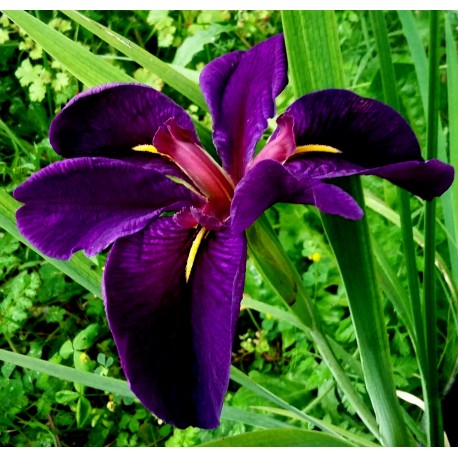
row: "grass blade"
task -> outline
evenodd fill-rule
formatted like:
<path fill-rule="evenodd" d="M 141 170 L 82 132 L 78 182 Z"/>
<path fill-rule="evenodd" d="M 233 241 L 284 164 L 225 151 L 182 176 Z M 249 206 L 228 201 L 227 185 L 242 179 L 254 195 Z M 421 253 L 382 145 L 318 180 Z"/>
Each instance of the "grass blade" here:
<path fill-rule="evenodd" d="M 288 403 L 282 399 L 259 384 L 250 379 L 248 376 L 235 367 L 231 367 L 231 379 L 237 383 L 238 383 L 254 393 L 273 403 L 281 408 L 293 413 L 303 420 L 304 420 L 314 425 L 323 431 L 341 438 L 345 438 L 346 431 L 328 423 L 310 416 Z"/>
<path fill-rule="evenodd" d="M 398 13 L 411 53 L 417 76 L 424 113 L 428 113 L 428 62 L 421 35 L 417 27 L 413 13 L 410 11 L 398 11 Z M 458 200 L 458 185 L 456 179 L 450 190 L 444 194 L 441 198 L 448 240 L 450 261 L 455 284 L 458 284 L 458 250 L 456 249 L 458 238 L 458 211 L 456 207 Z M 442 127 L 438 131 L 438 158 L 444 162 L 448 161 L 446 150 L 446 139 Z M 457 105 L 448 105 L 449 109 Z M 450 122 L 450 129 L 453 130 L 453 126 Z"/>
<path fill-rule="evenodd" d="M 96 374 L 79 370 L 51 362 L 28 356 L 4 350 L 0 350 L 0 360 L 25 368 L 49 375 L 64 380 L 112 393 L 131 398 L 135 397 L 129 388 L 127 382 L 108 377 L 103 376 Z"/>
<path fill-rule="evenodd" d="M 444 442 L 441 409 L 438 384 L 437 363 L 437 320 L 434 261 L 435 255 L 436 200 L 426 202 L 425 213 L 424 297 L 423 321 L 425 328 L 426 368 L 426 391 L 425 402 L 427 418 L 428 442 L 430 446 L 443 446 Z M 437 158 L 438 134 L 439 86 L 439 49 L 440 45 L 439 26 L 439 17 L 437 11 L 430 11 L 429 65 L 428 82 L 427 153 L 427 159 Z"/>

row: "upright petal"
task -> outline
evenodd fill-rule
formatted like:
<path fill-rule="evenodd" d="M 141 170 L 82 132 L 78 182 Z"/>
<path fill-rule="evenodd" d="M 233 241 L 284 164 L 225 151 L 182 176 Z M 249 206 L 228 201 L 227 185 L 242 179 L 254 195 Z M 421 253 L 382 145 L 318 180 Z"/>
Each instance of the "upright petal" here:
<path fill-rule="evenodd" d="M 116 239 L 139 231 L 166 208 L 171 208 L 174 204 L 178 210 L 186 203 L 190 204 L 199 202 L 200 198 L 185 187 L 174 182 L 155 171 L 144 167 L 138 162 L 129 162 L 103 158 L 76 158 L 54 163 L 33 175 L 14 191 L 14 197 L 25 204 L 17 212 L 18 227 L 22 234 L 39 249 L 47 255 L 59 259 L 69 259 L 75 251 L 82 249 L 90 256 L 104 249 Z"/>
<path fill-rule="evenodd" d="M 244 237 L 232 238 L 227 232 L 211 233 L 200 245 L 188 284 L 185 277 L 186 262 L 196 231 L 184 229 L 176 224 L 171 217 L 161 217 L 139 233 L 117 241 L 109 255 L 104 278 L 104 291 L 109 323 L 115 339 L 125 373 L 132 389 L 146 407 L 164 420 L 182 428 L 193 426 L 204 428 L 214 428 L 218 426 L 224 396 L 228 383 L 232 341 L 243 289 L 246 249 Z"/>
<path fill-rule="evenodd" d="M 350 219 L 359 219 L 363 216 L 363 212 L 351 196 L 336 186 L 325 183 L 320 180 L 306 174 L 292 174 L 281 164 L 276 161 L 267 159 L 258 163 L 249 171 L 236 188 L 231 208 L 231 227 L 235 234 L 242 231 L 252 224 L 267 208 L 278 202 L 297 203 L 314 205 L 325 213 L 335 214 Z"/>
<path fill-rule="evenodd" d="M 244 174 L 245 169 L 252 157 L 256 144 L 267 126 L 267 120 L 275 115 L 275 99 L 282 91 L 286 85 L 287 81 L 286 59 L 283 36 L 278 35 L 255 46 L 248 51 L 238 51 L 227 54 L 211 62 L 203 69 L 200 79 L 200 83 L 211 112 L 213 118 L 214 142 L 221 157 L 223 165 L 236 184 Z"/>
<path fill-rule="evenodd" d="M 367 167 L 372 167 L 412 160 L 422 160 L 419 145 L 414 133 L 402 116 L 389 106 L 375 100 L 361 97 L 349 91 L 332 89 L 311 93 L 300 98 L 289 107 L 285 113 L 294 118 L 294 127 L 297 145 L 317 144 L 328 145 L 342 151 L 342 159 Z"/>
<path fill-rule="evenodd" d="M 115 83 L 90 89 L 73 98 L 57 116 L 51 124 L 50 133 L 50 142 L 57 153 L 66 157 L 97 156 L 117 156 L 130 151 L 132 147 L 144 144 L 151 144 L 154 136 L 159 127 L 169 119 L 173 117 L 180 126 L 191 131 L 195 141 L 198 142 L 191 118 L 183 109 L 165 95 L 148 86 L 137 84 L 129 84 Z"/>

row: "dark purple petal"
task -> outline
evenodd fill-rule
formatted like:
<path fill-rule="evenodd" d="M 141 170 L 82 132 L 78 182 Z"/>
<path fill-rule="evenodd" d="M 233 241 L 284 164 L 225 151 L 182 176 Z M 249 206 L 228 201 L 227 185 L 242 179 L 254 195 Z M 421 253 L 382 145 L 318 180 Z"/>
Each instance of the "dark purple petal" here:
<path fill-rule="evenodd" d="M 191 131 L 196 142 L 198 141 L 191 119 L 183 109 L 166 96 L 148 86 L 137 84 L 129 84 L 115 83 L 93 88 L 78 95 L 72 99 L 52 122 L 49 135 L 51 144 L 55 151 L 65 157 L 100 156 L 116 156 L 130 151 L 132 147 L 143 144 L 151 144 L 155 133 L 162 124 L 173 117 L 180 126 Z"/>
<path fill-rule="evenodd" d="M 416 160 L 422 160 L 419 145 L 414 133 L 405 120 L 392 108 L 378 101 L 361 97 L 349 91 L 332 89 L 311 93 L 300 98 L 289 107 L 285 113 L 293 117 L 296 140 L 298 146 L 313 144 L 329 145 L 343 152 L 342 157 L 350 162 L 367 167 L 374 167 L 397 162 Z"/>
<path fill-rule="evenodd" d="M 187 203 L 197 205 L 202 199 L 183 186 L 175 183 L 154 170 L 142 167 L 139 163 L 103 158 L 76 158 L 54 163 L 33 175 L 14 191 L 14 197 L 25 204 L 17 212 L 17 219 L 19 230 L 26 238 L 46 255 L 60 259 L 69 259 L 74 252 L 83 249 L 90 256 L 104 249 L 116 239 L 139 231 L 165 209 L 180 208 Z"/>
<path fill-rule="evenodd" d="M 268 208 L 276 202 L 283 202 L 307 204 L 314 205 L 325 213 L 335 214 L 350 219 L 359 219 L 363 216 L 363 212 L 351 196 L 336 186 L 326 183 L 303 174 L 295 176 L 287 171 L 283 165 L 273 160 L 264 160 L 251 169 L 237 186 L 231 208 L 231 226 L 235 234 L 244 230 L 249 226 Z"/>
<path fill-rule="evenodd" d="M 423 162 L 412 161 L 379 167 L 361 172 L 364 175 L 375 175 L 387 179 L 397 185 L 426 200 L 430 200 L 443 194 L 450 187 L 453 182 L 454 176 L 454 171 L 453 167 L 436 159 Z"/>
<path fill-rule="evenodd" d="M 185 279 L 185 268 L 190 248 L 196 231 L 180 228 L 171 217 L 162 217 L 140 232 L 115 242 L 107 263 L 104 279 L 104 292 L 109 323 L 115 339 L 125 373 L 132 389 L 144 405 L 162 419 L 179 427 L 197 426 L 201 428 L 214 428 L 218 426 L 224 396 L 228 383 L 232 341 L 244 284 L 246 249 L 244 236 L 232 237 L 226 232 L 211 232 L 199 247 L 188 284 Z"/>
<path fill-rule="evenodd" d="M 123 368 L 132 390 L 144 405 L 162 419 L 182 428 L 198 422 L 193 390 L 194 386 L 193 366 L 194 358 L 191 331 L 191 309 L 186 289 L 185 266 L 195 231 L 186 230 L 176 225 L 170 217 L 160 217 L 144 230 L 133 235 L 116 241 L 108 257 L 103 282 L 104 297 L 109 325 L 114 337 Z"/>
<path fill-rule="evenodd" d="M 231 357 L 231 351 L 244 288 L 246 261 L 246 242 L 244 234 L 233 236 L 228 229 L 219 231 L 212 231 L 201 248 L 190 278 L 192 301 L 192 314 L 193 344 L 196 356 L 196 370 L 199 382 L 196 386 L 196 392 L 195 396 L 199 403 L 199 410 L 205 412 L 206 422 L 211 427 L 217 426 L 229 380 Z"/>
<path fill-rule="evenodd" d="M 438 160 L 434 159 L 427 161 L 408 161 L 370 168 L 346 161 L 341 155 L 331 154 L 314 154 L 289 160 L 285 164 L 286 169 L 297 178 L 328 179 L 354 175 L 373 175 L 382 177 L 424 199 L 430 200 L 441 195 L 449 188 L 453 181 L 454 175 L 453 167 Z"/>
<path fill-rule="evenodd" d="M 287 81 L 286 59 L 283 36 L 278 35 L 255 46 L 246 52 L 240 51 L 233 52 L 216 59 L 203 68 L 200 79 L 200 84 L 213 117 L 214 141 L 225 168 L 236 183 L 240 180 L 244 173 L 246 167 L 253 155 L 256 144 L 267 126 L 267 120 L 275 115 L 275 99 L 282 91 L 286 85 Z"/>

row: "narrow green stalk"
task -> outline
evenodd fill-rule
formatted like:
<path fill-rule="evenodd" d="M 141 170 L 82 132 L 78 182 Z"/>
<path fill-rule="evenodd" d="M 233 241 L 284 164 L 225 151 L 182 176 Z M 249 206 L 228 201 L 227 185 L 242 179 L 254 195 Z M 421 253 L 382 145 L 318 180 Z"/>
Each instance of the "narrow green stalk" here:
<path fill-rule="evenodd" d="M 425 330 L 426 356 L 426 365 L 428 382 L 427 387 L 427 395 L 425 399 L 428 432 L 428 441 L 430 446 L 444 446 L 444 439 L 438 383 L 437 364 L 437 326 L 434 261 L 435 257 L 435 224 L 436 201 L 426 202 L 425 224 L 424 310 L 423 314 Z M 430 11 L 429 64 L 427 130 L 427 159 L 437 158 L 438 136 L 439 66 L 440 37 L 439 32 L 439 17 L 437 11 Z"/>
<path fill-rule="evenodd" d="M 345 285 L 357 338 L 366 385 L 380 428 L 383 445 L 396 446 L 413 445 L 413 441 L 406 427 L 395 391 L 386 330 L 381 300 L 378 289 L 368 227 L 365 219 L 361 221 L 350 221 L 330 215 L 322 215 L 323 224 L 336 256 Z M 345 80 L 337 31 L 335 15 L 332 11 L 321 12 L 317 11 L 285 12 L 282 15 L 289 63 L 294 60 L 294 65 L 290 67 L 295 95 L 300 96 L 310 91 L 332 87 L 345 87 Z M 340 181 L 364 209 L 364 203 L 361 186 L 359 178 L 352 178 Z"/>
<path fill-rule="evenodd" d="M 410 314 L 413 321 L 413 335 L 411 335 L 415 347 L 422 380 L 423 392 L 424 398 L 426 389 L 427 379 L 425 361 L 425 355 L 426 351 L 425 344 L 424 329 L 420 296 L 420 289 L 417 270 L 409 194 L 400 188 L 398 188 L 398 196 L 400 207 L 401 230 L 406 266 L 409 292 Z M 379 58 L 385 102 L 392 106 L 395 110 L 400 110 L 394 68 L 392 60 L 389 42 L 388 32 L 383 11 L 370 11 L 370 16 L 372 21 L 374 34 Z"/>

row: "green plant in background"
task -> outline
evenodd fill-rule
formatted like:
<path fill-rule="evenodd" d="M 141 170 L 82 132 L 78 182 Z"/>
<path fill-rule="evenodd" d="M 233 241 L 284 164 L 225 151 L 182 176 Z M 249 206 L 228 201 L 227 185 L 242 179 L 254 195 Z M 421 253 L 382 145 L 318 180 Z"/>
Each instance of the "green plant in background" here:
<path fill-rule="evenodd" d="M 239 327 L 233 351 L 233 368 L 220 428 L 207 432 L 194 429 L 179 431 L 158 423 L 116 379 L 122 377 L 113 344 L 106 326 L 98 285 L 103 256 L 88 260 L 78 254 L 68 264 L 52 260 L 54 268 L 31 250 L 18 244 L 13 214 L 17 206 L 4 191 L 0 196 L 0 225 L 7 231 L 0 240 L 0 263 L 4 286 L 1 291 L 2 330 L 0 358 L 4 360 L 0 396 L 9 389 L 14 395 L 2 404 L 4 419 L 0 420 L 0 443 L 11 445 L 194 445 L 232 435 L 225 445 L 342 445 L 341 439 L 354 445 L 391 444 L 417 443 L 438 445 L 443 437 L 437 409 L 438 394 L 456 375 L 457 304 L 456 300 L 454 187 L 442 199 L 438 215 L 427 214 L 425 220 L 437 227 L 437 243 L 434 247 L 430 233 L 424 234 L 425 214 L 421 202 L 411 200 L 413 233 L 406 215 L 406 196 L 397 198 L 393 186 L 364 178 L 366 205 L 374 255 L 359 248 L 369 246 L 367 229 L 323 221 L 344 278 L 342 283 L 335 259 L 323 233 L 319 214 L 313 210 L 277 204 L 249 232 L 251 255 Z M 47 126 L 64 102 L 84 85 L 88 86 L 115 81 L 133 81 L 129 75 L 154 85 L 190 109 L 202 141 L 209 151 L 209 117 L 194 78 L 205 63 L 231 50 L 245 49 L 284 29 L 293 81 L 278 101 L 280 113 L 295 96 L 318 88 L 349 87 L 364 95 L 394 103 L 385 93 L 398 93 L 400 111 L 408 118 L 422 142 L 426 141 L 425 102 L 424 44 L 428 42 L 428 13 L 421 13 L 416 20 L 410 12 L 388 12 L 390 29 L 384 29 L 380 18 L 361 12 L 308 12 L 283 14 L 283 28 L 277 12 L 186 12 L 170 11 L 163 14 L 89 12 L 92 21 L 81 13 L 65 12 L 70 20 L 51 12 L 38 12 L 41 23 L 25 13 L 9 12 L 2 17 L 2 62 L 16 58 L 18 77 L 9 72 L 8 104 L 3 80 L 0 89 L 0 139 L 2 174 L 8 193 L 31 173 L 57 159 L 46 140 Z M 423 274 L 437 280 L 437 328 L 433 319 L 424 319 L 414 301 L 415 284 L 423 285 Z M 447 73 L 456 72 L 456 52 L 452 31 L 457 16 L 438 14 L 439 28 L 444 20 L 447 43 Z M 402 401 L 402 410 L 394 396 L 394 386 L 426 400 L 428 429 L 422 430 L 421 410 Z M 431 111 L 430 120 L 446 113 L 453 119 L 454 78 L 448 78 L 448 92 Z M 438 332 L 438 362 L 425 352 L 420 327 L 429 338 Z M 379 323 L 379 361 L 366 352 L 375 321 Z M 425 367 L 439 366 L 438 387 L 428 381 Z M 380 301 L 378 287 L 364 299 L 361 283 L 380 285 L 384 294 Z M 40 91 L 28 92 L 34 82 L 47 92 L 42 104 L 31 99 Z M 269 435 L 243 433 L 260 428 L 275 429 L 276 443 L 270 442 Z M 389 83 L 387 49 L 391 51 L 397 84 Z M 62 269 L 91 292 L 88 296 L 79 286 L 69 282 L 58 269 Z M 447 158 L 443 131 L 439 129 L 440 158 Z M 394 382 L 383 382 L 384 390 L 376 389 L 380 380 L 394 369 Z M 303 322 L 313 303 L 315 327 Z M 450 162 L 454 163 L 453 127 L 450 123 Z M 423 268 L 425 244 L 433 271 Z M 38 45 L 21 36 L 16 26 L 20 26 Z M 291 310 L 286 305 L 292 297 L 302 297 Z M 152 57 L 148 51 L 175 65 L 168 66 Z M 36 76 L 23 88 L 25 72 Z M 85 332 L 91 334 L 82 346 L 78 340 Z M 41 62 L 32 60 L 42 46 Z M 430 88 L 440 78 L 432 72 Z M 220 38 L 211 42 L 209 29 Z M 324 433 L 306 433 L 316 427 Z M 358 277 L 356 285 L 346 272 Z M 358 255 L 365 261 L 355 266 Z M 431 69 L 439 67 L 431 58 Z M 34 393 L 43 390 L 39 399 Z"/>

